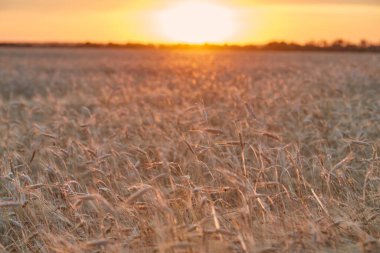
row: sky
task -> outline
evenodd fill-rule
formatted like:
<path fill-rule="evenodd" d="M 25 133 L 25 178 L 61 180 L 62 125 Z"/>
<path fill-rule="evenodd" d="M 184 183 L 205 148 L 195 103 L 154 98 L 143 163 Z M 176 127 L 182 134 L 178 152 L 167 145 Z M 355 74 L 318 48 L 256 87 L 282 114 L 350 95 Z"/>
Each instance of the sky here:
<path fill-rule="evenodd" d="M 342 39 L 358 43 L 362 38 L 376 43 L 380 42 L 380 0 L 211 0 L 207 1 L 175 0 L 28 0 L 0 0 L 0 41 L 11 42 L 112 42 L 119 43 L 132 42 L 153 43 L 204 42 L 209 39 L 216 43 L 258 44 L 276 40 L 280 40 L 303 43 L 310 41 L 314 41 Z M 206 11 L 207 20 L 198 20 L 191 14 L 183 14 L 184 2 L 189 3 L 205 3 L 214 7 L 208 8 L 213 14 L 208 16 Z M 228 23 L 218 18 L 221 9 L 228 10 Z M 186 37 L 180 35 L 185 29 L 180 26 L 192 26 Z M 229 24 L 233 24 L 228 34 L 222 34 Z M 201 30 L 208 25 L 212 29 L 221 31 Z M 182 18 L 190 19 L 191 24 L 187 24 Z M 215 33 L 214 36 L 206 36 L 207 33 Z"/>

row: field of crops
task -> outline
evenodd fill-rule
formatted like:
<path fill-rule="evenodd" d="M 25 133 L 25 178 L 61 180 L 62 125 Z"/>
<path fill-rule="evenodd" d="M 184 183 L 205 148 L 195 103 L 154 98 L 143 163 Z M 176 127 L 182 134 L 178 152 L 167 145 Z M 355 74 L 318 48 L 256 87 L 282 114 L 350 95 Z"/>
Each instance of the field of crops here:
<path fill-rule="evenodd" d="M 0 252 L 211 252 L 269 253 L 274 252 L 380 252 L 380 54 L 323 53 L 283 53 L 257 52 L 82 49 L 13 49 L 1 48 L 0 56 Z"/>

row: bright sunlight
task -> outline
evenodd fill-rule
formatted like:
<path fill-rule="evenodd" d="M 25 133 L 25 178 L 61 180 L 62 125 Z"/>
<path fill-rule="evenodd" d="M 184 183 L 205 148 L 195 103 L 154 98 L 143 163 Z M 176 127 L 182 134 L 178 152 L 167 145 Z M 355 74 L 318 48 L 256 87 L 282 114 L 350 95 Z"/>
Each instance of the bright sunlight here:
<path fill-rule="evenodd" d="M 209 3 L 193 2 L 187 2 L 172 6 L 160 12 L 158 16 L 158 28 L 167 38 L 173 42 L 194 43 L 204 43 L 208 42 L 217 43 L 221 43 L 233 36 L 237 29 L 234 17 L 234 12 L 230 9 L 226 7 Z"/>

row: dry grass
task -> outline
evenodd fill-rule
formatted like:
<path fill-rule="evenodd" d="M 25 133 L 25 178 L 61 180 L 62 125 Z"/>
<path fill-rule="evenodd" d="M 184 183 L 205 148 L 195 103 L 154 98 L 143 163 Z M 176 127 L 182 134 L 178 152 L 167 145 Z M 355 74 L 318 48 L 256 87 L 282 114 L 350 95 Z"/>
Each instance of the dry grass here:
<path fill-rule="evenodd" d="M 4 50 L 0 51 L 0 154 L 0 252 L 273 252 L 379 252 L 380 224 L 380 162 L 378 154 L 380 146 L 380 56 L 367 54 L 309 54 L 201 52 L 105 51 Z"/>

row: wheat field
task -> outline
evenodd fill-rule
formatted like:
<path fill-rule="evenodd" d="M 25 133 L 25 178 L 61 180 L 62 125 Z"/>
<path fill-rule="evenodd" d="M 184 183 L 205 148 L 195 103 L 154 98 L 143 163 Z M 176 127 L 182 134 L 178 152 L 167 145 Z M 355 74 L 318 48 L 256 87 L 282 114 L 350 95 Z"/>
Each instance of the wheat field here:
<path fill-rule="evenodd" d="M 205 252 L 232 252 L 255 253 L 290 252 L 380 252 L 380 159 L 380 54 L 324 53 L 282 53 L 261 52 L 86 49 L 18 49 L 2 48 L 0 55 L 0 252 Z"/>

